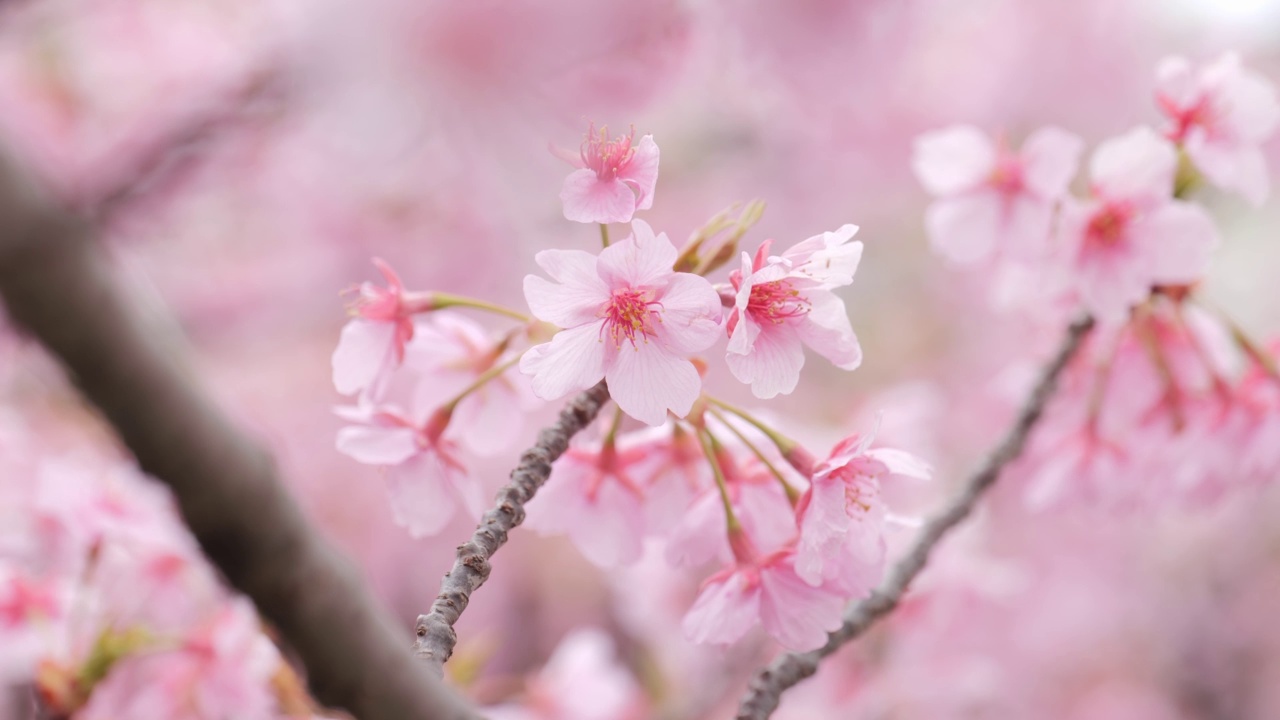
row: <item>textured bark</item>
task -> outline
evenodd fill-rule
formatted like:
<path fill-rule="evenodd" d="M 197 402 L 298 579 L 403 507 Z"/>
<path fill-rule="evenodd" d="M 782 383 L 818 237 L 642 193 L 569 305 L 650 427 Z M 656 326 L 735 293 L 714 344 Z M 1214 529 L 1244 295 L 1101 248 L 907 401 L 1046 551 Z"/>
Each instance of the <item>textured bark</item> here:
<path fill-rule="evenodd" d="M 1003 468 L 1019 456 L 1031 431 L 1037 423 L 1056 387 L 1060 374 L 1079 347 L 1082 340 L 1093 325 L 1093 319 L 1086 317 L 1070 325 L 1058 350 L 1041 372 L 1038 382 L 1020 410 L 1014 424 L 1002 440 L 946 507 L 925 524 L 911 549 L 895 565 L 880 586 L 866 598 L 853 604 L 846 612 L 842 626 L 831 634 L 823 647 L 810 652 L 784 654 L 753 676 L 736 716 L 737 720 L 764 720 L 773 714 L 786 690 L 816 673 L 821 661 L 864 632 L 877 621 L 894 610 L 914 579 L 925 567 L 931 552 L 937 543 L 969 515 L 983 494 L 998 478 Z"/>
<path fill-rule="evenodd" d="M 362 720 L 450 720 L 476 717 L 465 704 L 413 659 L 389 615 L 378 607 L 350 563 L 336 554 L 307 522 L 281 483 L 269 453 L 235 427 L 199 389 L 173 347 L 161 346 L 127 302 L 104 250 L 93 242 L 91 226 L 51 201 L 0 156 L 0 291 L 14 322 L 34 335 L 61 363 L 85 396 L 101 410 L 144 471 L 171 487 L 184 518 L 206 555 L 282 634 L 305 664 L 311 690 L 320 701 L 345 709 Z"/>
<path fill-rule="evenodd" d="M 526 504 L 549 477 L 552 463 L 564 453 L 572 437 L 592 422 L 609 398 L 606 384 L 602 381 L 576 397 L 564 408 L 555 424 L 541 431 L 537 443 L 523 453 L 507 484 L 498 491 L 495 506 L 486 512 L 470 540 L 459 547 L 453 568 L 442 579 L 440 591 L 428 614 L 419 616 L 416 627 L 415 653 L 439 675 L 443 673 L 443 664 L 449 659 L 458 640 L 454 626 L 468 605 L 471 594 L 487 580 L 491 571 L 491 557 L 507 541 L 508 533 L 524 521 Z"/>

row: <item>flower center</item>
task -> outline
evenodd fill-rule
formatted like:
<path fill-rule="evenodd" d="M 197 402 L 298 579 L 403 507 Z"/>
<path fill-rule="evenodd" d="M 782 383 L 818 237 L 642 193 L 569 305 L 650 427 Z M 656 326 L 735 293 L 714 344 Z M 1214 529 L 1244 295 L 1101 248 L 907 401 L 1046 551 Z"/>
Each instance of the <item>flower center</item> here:
<path fill-rule="evenodd" d="M 626 135 L 622 135 L 612 140 L 608 138 L 606 125 L 597 134 L 592 124 L 581 148 L 581 158 L 585 166 L 593 170 L 600 181 L 611 181 L 628 166 L 634 156 L 633 144 L 634 128 Z"/>
<path fill-rule="evenodd" d="M 803 316 L 810 311 L 811 305 L 807 300 L 801 297 L 798 290 L 794 289 L 788 280 L 778 280 L 752 286 L 748 302 L 747 312 L 758 322 L 769 322 L 780 324 L 787 320 Z"/>
<path fill-rule="evenodd" d="M 1021 163 L 1018 157 L 1014 155 L 1006 155 L 1002 153 L 988 179 L 989 185 L 1003 195 L 1017 195 L 1023 188 L 1023 172 Z"/>
<path fill-rule="evenodd" d="M 619 349 L 625 339 L 638 349 L 637 335 L 645 342 L 655 334 L 655 323 L 661 323 L 661 303 L 653 299 L 653 291 L 628 288 L 620 288 L 614 290 L 608 303 L 604 305 L 599 314 L 605 321 L 601 331 L 601 339 L 607 333 Z"/>
<path fill-rule="evenodd" d="M 1106 205 L 1092 216 L 1086 230 L 1086 238 L 1087 244 L 1094 247 L 1111 248 L 1121 243 L 1128 225 L 1133 219 L 1134 213 L 1133 208 L 1126 204 L 1111 203 Z"/>

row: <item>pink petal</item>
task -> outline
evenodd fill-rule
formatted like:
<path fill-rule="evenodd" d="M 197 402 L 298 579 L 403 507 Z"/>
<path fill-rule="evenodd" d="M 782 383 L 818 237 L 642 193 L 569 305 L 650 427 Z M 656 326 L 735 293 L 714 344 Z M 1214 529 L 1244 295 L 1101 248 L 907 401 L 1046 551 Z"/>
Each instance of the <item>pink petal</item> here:
<path fill-rule="evenodd" d="M 1034 132 L 1023 145 L 1020 153 L 1023 164 L 1023 175 L 1026 185 L 1042 199 L 1054 199 L 1062 196 L 1076 173 L 1083 148 L 1083 141 L 1077 136 L 1057 127 L 1045 127 Z"/>
<path fill-rule="evenodd" d="M 1129 198 L 1145 202 L 1157 202 L 1171 196 L 1176 165 L 1176 153 L 1171 143 L 1148 127 L 1137 127 L 1124 135 L 1103 142 L 1092 155 L 1090 166 L 1091 178 L 1100 195 L 1107 198 L 1118 199 Z"/>
<path fill-rule="evenodd" d="M 686 273 L 675 273 L 666 288 L 657 298 L 661 303 L 661 323 L 658 328 L 663 343 L 676 354 L 690 354 L 703 351 L 715 343 L 721 335 L 720 323 L 722 307 L 718 293 L 704 277 Z"/>
<path fill-rule="evenodd" d="M 866 456 L 880 462 L 892 475 L 922 480 L 931 480 L 934 470 L 930 464 L 915 456 L 902 450 L 889 448 L 874 448 L 866 451 Z"/>
<path fill-rule="evenodd" d="M 610 568 L 633 563 L 639 559 L 642 553 L 645 530 L 643 522 L 643 510 L 638 497 L 612 479 L 606 479 L 599 490 L 594 503 L 587 503 L 583 512 L 573 519 L 568 531 L 579 551 L 591 562 L 601 568 Z"/>
<path fill-rule="evenodd" d="M 605 373 L 612 399 L 628 415 L 650 425 L 660 425 L 666 422 L 668 409 L 679 418 L 687 415 L 701 391 L 701 379 L 692 362 L 672 354 L 652 343 L 642 344 L 635 348 L 625 342 L 617 351 L 610 366 Z"/>
<path fill-rule="evenodd" d="M 364 464 L 393 466 L 403 463 L 418 452 L 414 430 L 406 427 L 344 427 L 338 431 L 336 442 L 338 451 Z"/>
<path fill-rule="evenodd" d="M 791 262 L 790 276 L 802 276 L 828 289 L 851 284 L 860 262 L 863 250 L 863 242 L 849 242 L 859 230 L 858 225 L 846 224 L 834 231 L 828 231 L 805 240 L 784 252 L 781 257 Z M 764 282 L 768 280 L 762 276 L 757 278 L 757 282 Z"/>
<path fill-rule="evenodd" d="M 932 249 L 957 264 L 971 264 L 988 258 L 993 252 L 1001 232 L 1001 200 L 994 192 L 985 191 L 952 198 L 946 198 L 933 202 L 926 211 L 925 223 Z"/>
<path fill-rule="evenodd" d="M 618 178 L 634 187 L 637 195 L 636 209 L 644 210 L 652 207 L 659 168 L 659 149 L 651 135 L 644 135 L 635 148 L 633 157 L 624 172 Z"/>
<path fill-rule="evenodd" d="M 761 594 L 759 585 L 750 583 L 744 572 L 735 572 L 712 578 L 705 584 L 681 623 L 684 634 L 692 643 L 731 644 L 745 636 L 757 622 Z"/>
<path fill-rule="evenodd" d="M 353 394 L 375 385 L 378 376 L 388 370 L 393 358 L 393 351 L 396 328 L 394 323 L 369 321 L 361 319 L 353 319 L 343 327 L 337 347 L 332 357 L 333 381 L 338 392 L 345 395 Z"/>
<path fill-rule="evenodd" d="M 1238 192 L 1255 207 L 1263 204 L 1269 194 L 1269 178 L 1264 155 L 1258 147 L 1231 141 L 1209 138 L 1202 128 L 1193 128 L 1188 134 L 1184 145 L 1188 154 L 1198 169 L 1212 182 L 1222 188 Z"/>
<path fill-rule="evenodd" d="M 445 467 L 435 453 L 425 452 L 417 455 L 409 461 L 388 469 L 386 476 L 391 505 L 396 523 L 405 528 L 412 537 L 418 538 L 435 534 L 444 528 L 456 513 L 458 503 L 451 488 L 455 484 L 449 477 L 455 470 Z"/>
<path fill-rule="evenodd" d="M 804 652 L 821 647 L 827 641 L 827 634 L 841 626 L 844 602 L 841 597 L 811 586 L 800 579 L 789 566 L 766 566 L 761 571 L 760 619 L 766 631 L 788 650 Z"/>
<path fill-rule="evenodd" d="M 524 283 L 525 296 L 533 314 L 540 319 L 562 327 L 572 327 L 593 321 L 601 305 L 609 300 L 610 291 L 598 274 L 596 257 L 586 252 L 573 250 L 546 250 L 538 253 L 535 258 L 540 267 L 559 284 L 554 284 L 534 275 L 526 276 Z"/>
<path fill-rule="evenodd" d="M 684 512 L 675 528 L 671 531 L 665 552 L 665 560 L 674 566 L 695 568 L 711 561 L 727 562 L 733 558 L 727 539 L 726 517 L 718 490 L 711 489 L 702 493 Z"/>
<path fill-rule="evenodd" d="M 976 127 L 963 125 L 925 133 L 915 140 L 912 164 L 917 177 L 928 192 L 938 196 L 953 195 L 973 188 L 983 183 L 993 170 L 996 158 L 995 149 L 985 134 Z"/>
<path fill-rule="evenodd" d="M 636 197 L 630 187 L 620 180 L 601 181 L 592 169 L 581 169 L 568 174 L 560 194 L 565 217 L 571 221 L 587 223 L 624 223 L 630 221 L 636 209 Z"/>
<path fill-rule="evenodd" d="M 1158 65 L 1156 72 L 1157 91 L 1161 97 L 1166 98 L 1178 106 L 1184 107 L 1194 102 L 1196 90 L 1195 79 L 1191 65 L 1186 58 L 1178 56 L 1165 57 Z"/>
<path fill-rule="evenodd" d="M 815 480 L 811 487 L 810 499 L 799 527 L 799 537 L 796 548 L 795 569 L 798 576 L 811 586 L 820 586 L 827 577 L 827 567 L 842 548 L 842 541 L 849 528 L 850 518 L 845 509 L 846 503 L 845 484 L 841 479 L 829 477 Z"/>
<path fill-rule="evenodd" d="M 604 249 L 598 257 L 599 274 L 611 288 L 623 287 L 642 288 L 662 283 L 673 275 L 672 268 L 677 257 L 677 251 L 664 232 L 655 236 L 650 226 L 642 220 L 635 220 L 632 224 L 633 232 L 631 236 Z"/>
<path fill-rule="evenodd" d="M 575 391 L 586 389 L 604 377 L 604 346 L 600 340 L 601 323 L 597 322 L 560 331 L 547 343 L 530 348 L 520 360 L 520 372 L 532 376 L 533 393 L 545 400 L 554 400 Z"/>
<path fill-rule="evenodd" d="M 457 406 L 450 426 L 469 430 L 461 433 L 460 441 L 471 451 L 481 455 L 490 456 L 497 454 L 511 446 L 523 425 L 522 407 L 513 389 L 504 384 L 504 379 L 496 379 L 466 398 Z"/>
<path fill-rule="evenodd" d="M 1157 283 L 1190 283 L 1202 278 L 1207 271 L 1212 252 L 1219 243 L 1217 232 L 1212 220 L 1200 206 L 1173 200 L 1147 215 L 1133 230 L 1134 240 L 1143 248 L 1141 261 L 1149 264 L 1150 277 Z"/>
<path fill-rule="evenodd" d="M 731 352 L 726 354 L 726 361 L 732 373 L 739 381 L 750 384 L 756 398 L 767 399 L 794 391 L 805 360 L 802 343 L 794 328 L 789 323 L 761 326 L 749 353 L 741 354 Z M 746 323 L 739 322 L 739 329 Z"/>
<path fill-rule="evenodd" d="M 843 301 L 833 293 L 826 291 L 809 291 L 807 297 L 810 302 L 810 310 L 794 328 L 802 342 L 843 370 L 853 370 L 860 366 L 862 359 L 862 351 L 853 330 Z"/>
<path fill-rule="evenodd" d="M 1221 78 L 1220 103 L 1228 108 L 1226 120 L 1233 133 L 1240 139 L 1247 142 L 1260 143 L 1268 139 L 1280 122 L 1280 103 L 1277 99 L 1275 87 L 1269 82 L 1255 73 L 1240 67 L 1238 56 L 1228 53 L 1205 71 L 1206 76 Z"/>

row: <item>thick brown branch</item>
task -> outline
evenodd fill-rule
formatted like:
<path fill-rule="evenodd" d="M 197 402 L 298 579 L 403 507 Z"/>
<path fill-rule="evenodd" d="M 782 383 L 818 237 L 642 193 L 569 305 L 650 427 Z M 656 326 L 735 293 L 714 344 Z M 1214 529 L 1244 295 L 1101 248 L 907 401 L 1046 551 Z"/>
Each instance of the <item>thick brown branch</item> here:
<path fill-rule="evenodd" d="M 487 580 L 491 571 L 490 557 L 507 541 L 508 533 L 524 521 L 526 504 L 549 477 L 552 463 L 564 453 L 572 437 L 592 422 L 609 398 L 606 383 L 602 382 L 577 396 L 562 410 L 556 423 L 542 430 L 535 445 L 524 452 L 508 483 L 498 491 L 495 506 L 486 512 L 470 540 L 459 547 L 453 568 L 442 579 L 440 591 L 428 614 L 419 616 L 416 627 L 415 654 L 426 661 L 437 674 L 443 674 L 443 665 L 452 654 L 457 638 L 454 626 L 468 605 L 471 594 Z"/>
<path fill-rule="evenodd" d="M 750 683 L 736 716 L 737 720 L 765 720 L 777 709 L 783 692 L 815 673 L 821 661 L 864 632 L 878 620 L 894 610 L 914 579 L 924 568 L 933 549 L 942 538 L 969 515 L 982 495 L 998 478 L 1004 467 L 1019 456 L 1032 429 L 1036 425 L 1056 387 L 1059 376 L 1094 323 L 1087 316 L 1070 325 L 1059 349 L 1042 371 L 1037 383 L 1021 409 L 1014 424 L 981 466 L 967 481 L 960 492 L 945 508 L 926 523 L 913 546 L 892 569 L 881 585 L 866 598 L 852 605 L 846 612 L 842 626 L 830 634 L 827 644 L 813 652 L 784 654 L 757 673 Z"/>
<path fill-rule="evenodd" d="M 136 457 L 143 470 L 171 487 L 185 520 L 209 558 L 233 586 L 251 598 L 265 617 L 277 626 L 305 664 L 313 693 L 323 702 L 344 708 L 363 720 L 450 720 L 475 717 L 462 701 L 410 657 L 389 615 L 380 610 L 353 568 L 311 529 L 279 480 L 269 454 L 234 427 L 197 387 L 172 348 L 159 345 L 156 333 L 148 333 L 122 293 L 103 249 L 93 242 L 88 224 L 58 207 L 0 157 L 0 291 L 15 323 L 31 332 L 61 362 L 87 398 L 97 405 Z"/>

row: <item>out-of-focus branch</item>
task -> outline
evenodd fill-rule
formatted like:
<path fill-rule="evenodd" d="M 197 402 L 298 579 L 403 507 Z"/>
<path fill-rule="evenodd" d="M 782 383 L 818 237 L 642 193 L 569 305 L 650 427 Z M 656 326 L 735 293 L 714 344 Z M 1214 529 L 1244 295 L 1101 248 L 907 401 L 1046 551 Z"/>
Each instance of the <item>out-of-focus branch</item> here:
<path fill-rule="evenodd" d="M 120 158 L 105 169 L 105 177 L 97 178 L 94 187 L 80 188 L 73 199 L 74 204 L 97 223 L 105 222 L 137 196 L 145 193 L 166 182 L 173 183 L 176 178 L 196 165 L 202 149 L 208 150 L 211 145 L 227 135 L 228 128 L 254 115 L 254 110 L 281 98 L 285 84 L 280 70 L 262 70 L 247 76 L 241 83 L 204 99 L 198 106 L 190 108 L 172 119 L 163 130 L 124 144 L 112 154 Z"/>
<path fill-rule="evenodd" d="M 736 716 L 737 720 L 765 720 L 777 709 L 783 692 L 816 673 L 821 661 L 864 632 L 878 620 L 894 610 L 914 579 L 925 567 L 931 552 L 938 542 L 969 515 L 982 495 L 998 478 L 1003 468 L 1019 456 L 1032 429 L 1036 425 L 1056 387 L 1060 375 L 1093 325 L 1093 319 L 1085 316 L 1069 326 L 1060 347 L 1041 373 L 1037 383 L 1019 412 L 1015 422 L 998 445 L 947 506 L 924 525 L 915 543 L 903 558 L 899 560 L 879 587 L 866 598 L 854 604 L 846 611 L 842 627 L 831 633 L 824 647 L 805 653 L 789 653 L 781 656 L 753 676 Z"/>
<path fill-rule="evenodd" d="M 277 627 L 305 664 L 311 689 L 320 701 L 344 708 L 362 720 L 451 720 L 476 717 L 463 702 L 409 656 L 390 616 L 380 610 L 355 571 L 308 524 L 278 478 L 271 456 L 234 426 L 197 387 L 172 348 L 160 346 L 129 305 L 103 249 L 93 241 L 90 225 L 50 200 L 5 158 L 0 156 L 0 292 L 15 323 L 32 333 L 64 366 L 86 397 L 96 404 L 135 455 L 142 469 L 171 487 L 186 522 L 206 554 L 233 586 L 251 598 L 263 615 Z"/>
<path fill-rule="evenodd" d="M 526 504 L 549 477 L 552 463 L 566 451 L 571 438 L 592 422 L 609 398 L 606 382 L 602 381 L 576 397 L 562 410 L 556 423 L 540 432 L 537 443 L 523 453 L 507 484 L 498 491 L 495 506 L 486 512 L 470 540 L 459 547 L 453 568 L 442 579 L 440 591 L 428 614 L 418 616 L 416 628 L 415 654 L 426 661 L 437 675 L 442 675 L 444 663 L 449 659 L 458 640 L 454 626 L 469 602 L 471 594 L 487 580 L 491 571 L 490 557 L 507 541 L 508 533 L 524 521 Z"/>

